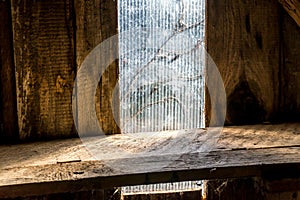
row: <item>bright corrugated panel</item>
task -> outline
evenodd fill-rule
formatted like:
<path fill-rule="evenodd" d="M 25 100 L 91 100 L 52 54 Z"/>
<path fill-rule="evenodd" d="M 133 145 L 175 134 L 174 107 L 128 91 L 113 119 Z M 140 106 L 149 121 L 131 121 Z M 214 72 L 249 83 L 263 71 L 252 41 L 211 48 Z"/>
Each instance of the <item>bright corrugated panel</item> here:
<path fill-rule="evenodd" d="M 120 72 L 120 109 L 121 129 L 123 133 L 148 132 L 167 130 L 174 130 L 198 128 L 204 127 L 204 62 L 199 56 L 199 46 L 203 45 L 205 29 L 205 0 L 119 0 L 118 6 L 119 30 L 120 33 L 128 32 L 130 37 L 119 34 Z"/>

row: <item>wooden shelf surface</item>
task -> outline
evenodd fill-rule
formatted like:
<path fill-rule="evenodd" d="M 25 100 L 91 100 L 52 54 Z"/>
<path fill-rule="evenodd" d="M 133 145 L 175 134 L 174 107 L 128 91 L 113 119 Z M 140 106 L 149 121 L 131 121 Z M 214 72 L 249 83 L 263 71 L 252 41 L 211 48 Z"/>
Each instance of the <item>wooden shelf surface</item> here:
<path fill-rule="evenodd" d="M 267 125 L 257 125 L 226 127 L 217 137 L 213 148 L 209 152 L 198 151 L 205 140 L 206 130 L 173 131 L 154 133 L 143 133 L 132 135 L 123 134 L 104 137 L 95 137 L 84 140 L 84 144 L 91 145 L 100 150 L 103 160 L 96 159 L 85 147 L 80 139 L 73 139 L 14 145 L 6 145 L 0 146 L 0 198 L 67 192 L 95 189 L 102 189 L 120 186 L 204 179 L 259 176 L 267 179 L 286 178 L 300 178 L 300 123 L 288 123 L 290 124 Z M 123 157 L 121 152 L 127 152 Z M 164 151 L 164 147 L 171 148 Z M 148 134 L 147 138 L 141 136 Z"/>

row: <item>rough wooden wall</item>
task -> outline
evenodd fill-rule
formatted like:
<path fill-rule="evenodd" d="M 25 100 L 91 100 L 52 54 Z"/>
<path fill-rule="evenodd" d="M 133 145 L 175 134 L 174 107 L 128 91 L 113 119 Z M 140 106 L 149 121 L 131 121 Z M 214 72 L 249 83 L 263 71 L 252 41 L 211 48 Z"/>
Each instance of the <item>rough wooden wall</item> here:
<path fill-rule="evenodd" d="M 18 137 L 17 109 L 16 98 L 16 90 L 15 73 L 13 51 L 12 23 L 11 14 L 11 5 L 9 0 L 0 1 L 0 141 L 7 141 L 14 142 Z"/>
<path fill-rule="evenodd" d="M 92 49 L 96 47 L 100 42 L 117 33 L 117 1 L 91 0 L 87 1 L 81 0 L 60 0 L 48 1 L 38 0 L 34 1 L 28 0 L 21 1 L 13 0 L 12 3 L 13 33 L 14 37 L 14 47 L 17 93 L 17 99 L 19 134 L 21 139 L 59 138 L 75 136 L 76 132 L 74 128 L 71 105 L 73 85 L 77 70 L 84 59 Z M 111 65 L 102 78 L 97 91 L 96 102 L 97 113 L 103 130 L 109 134 L 121 132 L 115 122 L 111 110 L 111 101 L 112 91 L 118 78 L 118 67 L 116 62 Z"/>
<path fill-rule="evenodd" d="M 17 136 L 18 129 L 20 138 L 68 137 L 76 135 L 71 112 L 71 93 L 76 72 L 86 55 L 103 40 L 117 33 L 117 1 L 91 0 L 57 0 L 49 2 L 38 0 L 33 1 L 29 0 L 20 1 L 12 0 L 12 13 L 13 25 L 16 87 L 18 111 L 17 118 L 13 101 L 14 97 L 13 56 L 9 51 L 2 51 L 1 56 L 2 91 L 2 114 L 0 118 L 5 135 L 11 134 Z M 221 1 L 208 1 L 207 41 L 208 51 L 218 66 L 224 81 L 228 99 L 228 105 L 227 124 L 258 123 L 268 121 L 284 120 L 289 121 L 299 119 L 300 114 L 299 79 L 299 59 L 300 55 L 299 44 L 300 31 L 297 25 L 276 0 L 267 1 L 243 0 L 231 1 L 227 0 Z M 120 131 L 115 122 L 111 110 L 111 95 L 118 77 L 118 67 L 116 62 L 111 64 L 99 84 L 96 96 L 96 109 L 101 126 L 106 133 L 119 133 Z M 1 40 L 1 46 L 10 45 L 9 40 L 10 29 L 8 24 L 3 23 L 2 36 L 9 38 Z M 1 9 L 6 8 L 6 12 L 1 12 L 2 19 L 9 19 L 9 0 L 1 2 Z M 10 64 L 3 64 L 5 56 L 10 59 Z M 13 102 L 11 106 L 3 102 Z M 18 120 L 18 127 L 14 120 Z M 10 77 L 4 74 L 11 73 Z"/>
<path fill-rule="evenodd" d="M 95 0 L 75 0 L 76 22 L 77 31 L 76 32 L 76 53 L 77 67 L 79 68 L 84 59 L 88 54 L 92 50 L 99 44 L 106 39 L 116 34 L 117 34 L 117 1 Z M 120 133 L 120 130 L 115 121 L 112 111 L 111 104 L 113 91 L 118 79 L 118 61 L 114 61 L 107 69 L 104 73 L 100 81 L 99 86 L 96 92 L 96 111 L 102 130 L 107 134 L 113 134 Z M 116 118 L 117 122 L 118 118 Z"/>
<path fill-rule="evenodd" d="M 282 60 L 281 73 L 280 71 L 281 77 L 282 86 L 281 98 L 281 117 L 286 121 L 300 121 L 300 28 L 292 18 L 288 15 L 286 11 L 283 10 L 282 13 Z"/>
<path fill-rule="evenodd" d="M 227 0 L 221 1 L 213 0 L 207 2 L 208 15 L 207 24 L 207 48 L 209 53 L 218 67 L 223 79 L 227 95 L 228 106 L 226 122 L 230 124 L 258 123 L 272 119 L 278 110 L 279 83 L 278 78 L 280 60 L 279 47 L 280 42 L 279 13 L 279 5 L 277 1 L 273 0 L 270 1 L 266 0 L 258 1 L 250 0 L 246 1 L 240 0 L 233 1 Z"/>
<path fill-rule="evenodd" d="M 222 75 L 227 95 L 227 111 L 226 124 L 237 124 L 286 121 L 299 121 L 300 117 L 300 37 L 300 28 L 276 0 L 263 0 L 259 1 L 251 0 L 244 1 L 240 0 L 233 1 L 225 0 L 223 1 L 213 0 L 208 2 L 207 41 L 208 51 L 216 63 Z M 299 191 L 268 193 L 263 196 L 255 189 L 258 185 L 251 179 L 239 179 L 235 180 L 208 181 L 208 199 L 287 199 L 299 199 L 298 195 Z"/>
<path fill-rule="evenodd" d="M 36 1 L 28 0 L 21 1 L 12 0 L 12 10 L 14 38 L 14 50 L 15 54 L 18 112 L 19 130 L 20 138 L 24 139 L 69 137 L 74 135 L 73 120 L 71 110 L 71 98 L 74 78 L 76 70 L 74 60 L 74 30 L 72 25 L 73 17 L 73 8 L 72 1 L 68 0 L 55 0 L 51 1 L 37 0 Z"/>

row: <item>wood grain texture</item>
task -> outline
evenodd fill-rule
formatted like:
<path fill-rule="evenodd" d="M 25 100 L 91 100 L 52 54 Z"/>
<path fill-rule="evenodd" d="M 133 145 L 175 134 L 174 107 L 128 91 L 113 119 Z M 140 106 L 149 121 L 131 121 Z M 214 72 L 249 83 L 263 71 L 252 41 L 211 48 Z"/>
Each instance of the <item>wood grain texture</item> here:
<path fill-rule="evenodd" d="M 140 157 L 135 157 L 134 150 L 131 157 L 115 159 L 111 157 L 107 160 L 96 161 L 84 147 L 78 139 L 35 143 L 11 146 L 0 146 L 0 153 L 1 162 L 0 169 L 0 197 L 15 197 L 21 195 L 35 195 L 76 191 L 115 187 L 119 186 L 179 181 L 237 177 L 245 177 L 260 176 L 264 178 L 273 180 L 287 178 L 298 180 L 300 172 L 300 124 L 282 124 L 281 125 L 249 126 L 224 128 L 217 145 L 211 153 L 195 152 L 180 154 L 180 149 L 178 145 L 178 151 L 172 155 L 152 155 Z M 98 148 L 108 154 L 117 149 L 112 144 L 125 149 L 129 147 L 136 151 L 140 148 L 144 148 L 148 141 L 138 141 L 134 139 L 128 140 L 128 136 L 114 135 L 104 139 L 91 138 L 91 143 L 96 142 Z M 146 149 L 161 147 L 161 143 L 167 144 L 171 139 L 164 134 L 156 135 L 157 139 Z M 199 147 L 199 139 L 195 138 L 188 146 Z M 152 170 L 158 165 L 165 166 L 158 170 Z M 117 164 L 118 168 L 113 168 L 112 162 Z M 203 131 L 199 131 L 199 138 L 203 135 Z M 177 135 L 176 131 L 172 133 Z"/>
<path fill-rule="evenodd" d="M 278 83 L 279 61 L 279 43 L 280 39 L 279 24 L 279 7 L 278 2 L 265 0 L 259 1 L 249 0 L 227 1 L 229 0 L 222 1 L 214 0 L 207 2 L 207 10 L 208 14 L 207 25 L 207 45 L 208 51 L 218 67 L 223 79 L 228 99 L 227 100 L 228 104 L 226 122 L 236 124 L 257 123 L 270 120 L 277 111 L 278 107 L 279 84 Z"/>
<path fill-rule="evenodd" d="M 93 0 L 75 0 L 76 16 L 76 24 L 77 28 L 76 35 L 76 53 L 77 67 L 79 68 L 85 57 L 99 44 L 106 39 L 116 34 L 117 34 L 117 1 Z M 118 79 L 118 60 L 109 65 L 101 78 L 96 94 L 96 110 L 100 125 L 103 131 L 107 134 L 111 134 L 120 133 L 120 129 L 116 123 L 114 118 L 111 106 L 113 92 Z M 118 115 L 119 108 L 115 108 L 116 115 Z M 118 49 L 109 48 L 108 52 L 112 50 L 118 51 Z M 107 53 L 107 56 L 114 56 Z M 119 121 L 117 116 L 116 117 L 116 121 Z M 118 99 L 118 96 L 113 97 Z"/>
<path fill-rule="evenodd" d="M 27 0 L 21 1 L 13 0 L 12 5 L 13 13 L 14 45 L 16 65 L 17 93 L 19 128 L 21 139 L 52 138 L 68 137 L 75 134 L 73 126 L 73 120 L 71 110 L 71 99 L 74 76 L 74 48 L 72 18 L 72 2 L 68 0 L 64 0 L 44 1 L 40 0 L 36 1 Z"/>
<path fill-rule="evenodd" d="M 300 1 L 298 0 L 278 0 L 282 5 L 284 9 L 285 9 L 298 25 L 300 28 Z"/>
<path fill-rule="evenodd" d="M 9 0 L 5 0 L 0 2 L 0 142 L 16 142 L 18 138 L 18 130 L 17 111 L 16 94 L 15 69 L 13 51 L 12 25 L 11 12 L 11 5 Z"/>
<path fill-rule="evenodd" d="M 300 28 L 292 19 L 286 12 L 283 12 L 282 19 L 282 33 L 283 39 L 282 48 L 283 54 L 281 74 L 282 74 L 282 84 L 281 91 L 282 89 L 281 100 L 282 118 L 286 121 L 300 121 L 300 60 Z"/>

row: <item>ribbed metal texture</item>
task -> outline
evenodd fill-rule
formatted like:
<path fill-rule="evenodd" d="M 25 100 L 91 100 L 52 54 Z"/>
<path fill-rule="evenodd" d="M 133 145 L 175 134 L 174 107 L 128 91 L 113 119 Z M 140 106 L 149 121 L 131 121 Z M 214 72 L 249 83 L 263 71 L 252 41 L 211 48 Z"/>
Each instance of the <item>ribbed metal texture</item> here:
<path fill-rule="evenodd" d="M 146 132 L 199 128 L 204 127 L 204 62 L 200 52 L 204 40 L 205 20 L 205 0 L 120 0 L 118 4 L 119 16 L 119 33 L 129 32 L 129 34 L 120 34 L 119 42 L 120 64 L 120 98 L 121 106 L 120 110 L 121 122 L 121 129 L 123 133 Z"/>
<path fill-rule="evenodd" d="M 122 192 L 124 195 L 129 194 L 148 193 L 155 193 L 176 191 L 177 192 L 184 191 L 197 190 L 201 190 L 202 186 L 201 183 L 202 185 L 201 181 L 188 181 L 184 182 L 166 183 L 156 184 L 144 185 L 132 186 L 122 187 Z"/>

